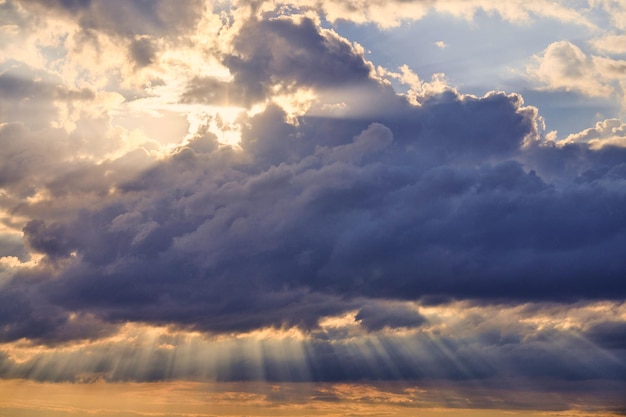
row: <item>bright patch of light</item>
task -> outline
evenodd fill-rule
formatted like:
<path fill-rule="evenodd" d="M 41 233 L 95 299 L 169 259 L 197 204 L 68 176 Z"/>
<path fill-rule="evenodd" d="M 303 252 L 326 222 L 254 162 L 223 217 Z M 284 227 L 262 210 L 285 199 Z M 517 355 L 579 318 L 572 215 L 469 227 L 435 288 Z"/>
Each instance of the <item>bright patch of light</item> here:
<path fill-rule="evenodd" d="M 280 106 L 285 111 L 288 123 L 297 125 L 298 121 L 298 117 L 302 116 L 307 113 L 315 101 L 317 97 L 315 93 L 312 89 L 300 89 L 295 92 L 291 93 L 274 95 L 272 100 Z"/>
<path fill-rule="evenodd" d="M 245 108 L 236 107 L 214 106 L 197 106 L 189 108 L 187 115 L 189 126 L 185 140 L 189 140 L 196 136 L 200 136 L 206 132 L 209 132 L 215 135 L 220 143 L 232 146 L 237 146 L 241 140 L 241 125 L 238 120 L 245 112 Z"/>

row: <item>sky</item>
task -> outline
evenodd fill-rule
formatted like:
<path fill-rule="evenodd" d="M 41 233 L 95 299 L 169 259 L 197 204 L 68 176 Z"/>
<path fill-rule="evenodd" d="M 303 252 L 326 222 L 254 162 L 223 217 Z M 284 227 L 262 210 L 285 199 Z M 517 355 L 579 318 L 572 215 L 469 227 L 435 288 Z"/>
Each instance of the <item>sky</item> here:
<path fill-rule="evenodd" d="M 399 416 L 448 417 L 501 416 L 614 417 L 626 414 L 626 17 L 625 0 L 295 0 L 289 3 L 277 0 L 0 0 L 0 417 L 93 415 L 98 417 L 321 416 Z"/>

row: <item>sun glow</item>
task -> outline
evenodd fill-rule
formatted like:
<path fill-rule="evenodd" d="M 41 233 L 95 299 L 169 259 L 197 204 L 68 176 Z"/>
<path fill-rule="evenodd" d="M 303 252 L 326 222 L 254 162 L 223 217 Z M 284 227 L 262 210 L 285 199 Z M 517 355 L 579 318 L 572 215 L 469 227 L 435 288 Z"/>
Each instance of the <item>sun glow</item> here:
<path fill-rule="evenodd" d="M 195 137 L 208 133 L 215 135 L 220 143 L 236 147 L 239 143 L 241 139 L 241 124 L 238 120 L 246 113 L 246 109 L 240 107 L 224 106 L 198 106 L 195 108 L 190 108 L 187 117 L 189 124 L 188 132 L 185 138 L 189 140 Z"/>

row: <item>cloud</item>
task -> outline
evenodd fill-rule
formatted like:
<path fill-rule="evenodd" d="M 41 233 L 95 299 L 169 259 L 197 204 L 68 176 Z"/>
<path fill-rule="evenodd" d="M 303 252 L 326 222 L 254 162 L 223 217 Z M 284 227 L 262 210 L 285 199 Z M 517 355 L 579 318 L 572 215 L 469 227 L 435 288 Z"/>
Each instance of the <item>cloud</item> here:
<path fill-rule="evenodd" d="M 46 345 L 53 345 L 71 340 L 95 339 L 110 335 L 114 332 L 117 326 L 102 321 L 90 314 L 71 314 L 56 306 L 51 305 L 36 294 L 28 293 L 28 289 L 21 288 L 10 283 L 3 286 L 0 295 L 2 306 L 0 313 L 0 324 L 2 328 L 0 335 L 0 342 L 8 342 L 23 339 Z"/>
<path fill-rule="evenodd" d="M 84 382 L 90 380 L 147 382 L 197 379 L 215 381 L 330 382 L 368 380 L 396 380 L 415 381 L 425 385 L 448 380 L 454 384 L 443 383 L 447 388 L 462 387 L 467 383 L 483 387 L 490 393 L 497 387 L 504 390 L 499 396 L 516 395 L 507 391 L 507 384 L 528 380 L 535 381 L 532 389 L 551 391 L 560 385 L 583 384 L 588 380 L 602 379 L 618 388 L 626 372 L 622 340 L 611 331 L 623 328 L 623 320 L 606 321 L 606 312 L 623 315 L 623 307 L 616 303 L 580 303 L 575 306 L 535 303 L 513 307 L 505 305 L 478 306 L 465 302 L 422 308 L 410 303 L 378 303 L 367 303 L 358 314 L 326 318 L 320 328 L 309 334 L 294 329 L 274 330 L 269 329 L 216 337 L 178 328 L 128 323 L 103 332 L 92 339 L 63 345 L 61 349 L 18 341 L 4 345 L 4 354 L 0 359 L 0 375 L 5 378 L 26 378 L 42 381 Z M 90 337 L 103 325 L 93 318 L 72 316 L 68 321 L 84 322 L 82 330 L 91 329 Z M 506 400 L 510 406 L 529 404 L 522 398 Z M 341 325 L 345 337 L 337 337 Z M 614 388 L 606 393 L 612 397 Z M 564 318 L 569 327 L 563 327 Z"/>
<path fill-rule="evenodd" d="M 226 58 L 238 85 L 258 100 L 272 93 L 271 82 L 286 87 L 303 84 L 322 91 L 354 81 L 370 101 L 348 100 L 346 105 L 367 107 L 346 118 L 301 115 L 298 124 L 289 123 L 282 108 L 272 104 L 256 115 L 242 117 L 241 150 L 218 146 L 210 137 L 194 139 L 135 177 L 114 177 L 114 162 L 77 166 L 65 177 L 57 173 L 43 184 L 51 196 L 65 195 L 71 203 L 60 216 L 26 206 L 16 211 L 30 218 L 22 227 L 30 250 L 43 254 L 48 262 L 37 273 L 42 279 L 32 284 L 14 283 L 42 295 L 42 301 L 71 312 L 81 312 L 109 322 L 130 321 L 173 324 L 209 332 L 247 331 L 264 327 L 315 329 L 321 317 L 355 309 L 354 297 L 383 297 L 396 300 L 434 297 L 525 300 L 622 296 L 625 290 L 619 279 L 625 266 L 617 250 L 626 238 L 624 216 L 620 215 L 625 196 L 616 186 L 624 154 L 614 149 L 603 166 L 617 174 L 589 184 L 578 182 L 582 172 L 563 172 L 558 183 L 541 177 L 558 171 L 552 166 L 538 163 L 550 152 L 569 158 L 568 150 L 543 143 L 536 109 L 524 106 L 520 95 L 493 92 L 479 98 L 448 91 L 429 93 L 414 105 L 375 78 L 360 53 L 333 33 L 316 28 L 312 20 L 284 18 L 252 22 L 234 42 L 235 52 Z M 365 328 L 376 329 L 407 317 L 403 312 L 380 310 L 377 316 L 366 307 L 360 312 Z M 599 153 L 578 144 L 585 165 L 590 169 L 599 167 Z M 98 189 L 98 205 L 86 206 L 80 196 Z M 290 54 L 296 52 L 309 65 L 294 65 Z M 313 62 L 319 63 L 316 74 L 308 72 Z M 28 165 L 35 176 L 43 166 Z M 48 273 L 59 277 L 51 281 L 43 279 Z M 59 204 L 49 198 L 46 208 Z"/>
<path fill-rule="evenodd" d="M 420 326 L 425 323 L 426 319 L 416 311 L 402 306 L 385 306 L 383 303 L 378 305 L 367 305 L 361 308 L 355 318 L 358 321 L 366 328 L 371 331 L 381 330 L 386 327 L 392 329 L 409 327 L 408 328 Z"/>
<path fill-rule="evenodd" d="M 156 53 L 154 42 L 153 42 L 148 38 L 138 38 L 131 43 L 130 50 L 131 55 L 136 64 L 140 67 L 148 66 L 154 62 Z"/>
<path fill-rule="evenodd" d="M 622 30 L 626 29 L 626 4 L 622 0 L 614 1 L 600 0 L 592 4 L 598 7 L 605 11 L 610 18 L 611 23 L 618 29 Z"/>
<path fill-rule="evenodd" d="M 622 54 L 626 52 L 626 35 L 622 34 L 609 34 L 593 39 L 590 44 L 597 50 L 601 52 L 612 54 Z"/>
<path fill-rule="evenodd" d="M 181 97 L 181 102 L 186 103 L 198 103 L 220 105 L 244 105 L 246 101 L 245 96 L 245 91 L 234 83 L 217 79 L 212 77 L 196 77 L 189 82 L 186 90 Z"/>
<path fill-rule="evenodd" d="M 551 89 L 563 89 L 567 91 L 577 91 L 590 96 L 609 96 L 614 89 L 601 78 L 595 68 L 593 60 L 589 57 L 577 46 L 567 41 L 561 41 L 550 44 L 544 51 L 542 56 L 537 57 L 538 66 L 529 68 L 530 74 Z"/>
<path fill-rule="evenodd" d="M 624 217 L 619 214 L 625 198 L 616 185 L 621 177 L 603 176 L 601 181 L 581 184 L 575 175 L 561 179 L 567 186 L 552 185 L 540 176 L 551 167 L 525 166 L 521 161 L 527 153 L 567 152 L 542 144 L 536 130 L 536 111 L 522 106 L 520 96 L 495 93 L 479 98 L 446 92 L 424 101 L 419 107 L 404 103 L 405 114 L 383 115 L 379 121 L 303 117 L 298 127 L 285 122 L 285 114 L 274 106 L 247 120 L 240 151 L 214 147 L 202 153 L 187 145 L 135 179 L 119 184 L 115 194 L 102 197 L 99 208 L 81 209 L 63 218 L 47 219 L 42 211 L 22 229 L 31 248 L 59 264 L 47 266 L 61 278 L 33 286 L 55 305 L 95 315 L 108 321 L 138 321 L 175 324 L 212 332 L 247 331 L 265 326 L 315 328 L 321 317 L 354 309 L 353 297 L 407 299 L 434 296 L 462 298 L 525 300 L 622 296 L 624 289 L 619 278 L 624 267 L 617 251 L 624 239 Z M 400 316 L 381 310 L 379 319 L 364 310 L 365 326 L 374 329 Z M 614 158 L 602 162 L 609 168 L 625 163 L 622 154 L 612 151 Z M 580 155 L 592 167 L 597 153 L 588 149 Z"/>
<path fill-rule="evenodd" d="M 21 260 L 26 260 L 28 257 L 28 252 L 24 246 L 23 242 L 20 236 L 13 234 L 5 233 L 7 234 L 0 234 L 0 259 L 7 257 L 15 257 Z"/>
<path fill-rule="evenodd" d="M 577 46 L 567 41 L 561 41 L 550 44 L 541 55 L 534 57 L 535 62 L 527 67 L 527 72 L 531 79 L 537 81 L 542 85 L 541 89 L 571 91 L 576 92 L 592 97 L 600 97 L 609 98 L 617 96 L 620 102 L 624 102 L 624 84 L 622 80 L 626 69 L 626 61 L 604 56 L 588 55 Z"/>
<path fill-rule="evenodd" d="M 66 118 L 64 114 L 72 104 L 80 103 L 84 105 L 93 102 L 96 98 L 96 94 L 91 88 L 71 88 L 63 84 L 60 78 L 44 71 L 39 71 L 25 65 L 14 65 L 8 70 L 3 72 L 0 76 L 0 90 L 2 107 L 0 109 L 0 116 L 4 122 L 11 121 L 18 121 L 23 124 L 37 129 L 61 126 Z M 38 111 L 34 114 L 34 109 Z"/>
<path fill-rule="evenodd" d="M 300 0 L 292 3 L 302 7 L 321 11 L 325 18 L 333 22 L 344 20 L 359 23 L 368 23 L 372 22 L 384 28 L 395 27 L 406 21 L 422 19 L 431 12 L 436 12 L 470 20 L 477 14 L 482 12 L 491 15 L 497 15 L 504 20 L 517 23 L 526 22 L 535 18 L 548 18 L 589 27 L 594 27 L 587 17 L 562 2 L 546 1 L 541 0 L 532 2 L 512 1 L 505 3 L 495 3 L 491 1 L 479 0 L 466 1 L 462 2 L 446 0 L 427 1 L 413 0 L 376 1 L 363 2 L 356 0 L 344 1 L 328 0 L 322 1 Z M 272 1 L 260 2 L 241 1 L 242 4 L 253 3 L 257 9 L 266 10 L 280 6 L 281 2 Z"/>
<path fill-rule="evenodd" d="M 481 96 L 462 94 L 438 75 L 425 84 L 405 65 L 398 74 L 374 67 L 360 46 L 321 26 L 318 16 L 253 13 L 241 9 L 198 15 L 193 2 L 170 16 L 164 2 L 60 2 L 49 3 L 58 19 L 76 24 L 76 31 L 51 49 L 62 55 L 82 44 L 74 59 L 102 48 L 107 69 L 116 56 L 127 60 L 110 78 L 90 77 L 64 71 L 21 64 L 1 73 L 0 175 L 2 220 L 0 311 L 1 376 L 53 381 L 185 379 L 299 381 L 431 379 L 509 382 L 519 377 L 541 381 L 624 380 L 622 343 L 608 334 L 622 327 L 626 237 L 625 148 L 620 144 L 625 126 L 613 118 L 557 143 L 546 137 L 539 109 L 525 105 L 521 95 L 493 90 Z M 550 44 L 532 73 L 549 88 L 574 90 L 588 95 L 618 92 L 622 62 L 588 55 L 570 42 Z M 189 129 L 158 141 L 149 138 L 141 122 L 157 132 L 170 114 L 190 119 Z M 203 24 L 211 28 L 178 43 L 188 29 Z M 241 137 L 234 146 L 224 145 L 224 130 Z M 397 93 L 392 84 L 398 80 L 410 86 L 408 94 Z M 496 9 L 472 2 L 469 11 Z M 88 61 L 87 66 L 100 75 L 107 72 Z M 615 321 L 601 318 L 607 311 L 616 312 Z M 600 70 L 608 74 L 606 79 L 593 79 Z"/>
<path fill-rule="evenodd" d="M 367 81 L 373 68 L 351 44 L 330 30 L 320 30 L 311 19 L 304 17 L 298 20 L 286 17 L 259 21 L 252 20 L 238 33 L 233 42 L 236 54 L 227 55 L 224 59 L 224 63 L 229 69 L 234 78 L 233 83 L 243 91 L 248 102 L 261 101 L 267 97 L 273 87 L 279 87 L 287 90 L 292 86 L 314 86 L 320 88 L 331 88 L 337 86 L 347 87 Z"/>
<path fill-rule="evenodd" d="M 622 337 L 625 334 L 626 326 L 625 322 L 613 321 L 614 322 L 609 321 L 596 324 L 586 331 L 585 335 L 593 341 L 603 347 L 610 349 L 626 349 L 626 338 Z"/>
<path fill-rule="evenodd" d="M 161 36 L 167 34 L 186 32 L 193 28 L 202 8 L 202 2 L 194 0 L 185 2 L 175 6 L 166 1 L 156 1 L 146 2 L 134 0 L 130 1 L 115 0 L 111 1 L 93 0 L 55 0 L 51 1 L 43 0 L 28 2 L 19 2 L 23 7 L 34 8 L 38 11 L 45 9 L 48 13 L 55 12 L 69 15 L 73 19 L 79 22 L 82 29 L 88 31 L 93 30 L 113 33 L 125 37 L 131 37 L 135 35 L 150 35 Z"/>
<path fill-rule="evenodd" d="M 595 127 L 583 130 L 584 131 L 568 135 L 561 143 L 586 143 L 590 146 L 597 149 L 606 146 L 613 146 L 626 147 L 626 125 L 620 119 L 608 119 L 597 123 L 596 123 Z"/>

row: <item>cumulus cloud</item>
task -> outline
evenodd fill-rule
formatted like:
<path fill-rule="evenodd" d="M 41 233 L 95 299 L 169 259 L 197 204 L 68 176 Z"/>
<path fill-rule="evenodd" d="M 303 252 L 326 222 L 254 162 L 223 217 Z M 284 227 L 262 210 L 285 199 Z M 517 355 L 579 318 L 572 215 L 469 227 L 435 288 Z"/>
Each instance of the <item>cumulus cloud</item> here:
<path fill-rule="evenodd" d="M 546 84 L 548 88 L 559 89 L 563 89 L 567 91 L 578 91 L 590 96 L 609 96 L 614 90 L 607 84 L 605 80 L 599 79 L 593 60 L 589 57 L 577 46 L 567 41 L 559 41 L 551 44 L 547 47 L 542 56 L 537 58 L 538 66 L 529 68 L 529 73 L 540 81 Z"/>
<path fill-rule="evenodd" d="M 527 72 L 531 79 L 540 83 L 540 88 L 550 90 L 560 90 L 577 92 L 590 97 L 602 97 L 608 99 L 616 96 L 624 104 L 624 85 L 623 78 L 626 71 L 626 61 L 610 57 L 587 54 L 571 42 L 565 41 L 551 43 L 540 55 L 534 57 L 535 62 L 527 67 Z"/>
<path fill-rule="evenodd" d="M 626 124 L 618 119 L 608 119 L 597 123 L 593 128 L 586 129 L 581 132 L 568 135 L 561 143 L 585 143 L 594 148 L 601 148 L 605 146 L 615 146 L 626 147 Z"/>
<path fill-rule="evenodd" d="M 91 192 L 101 186 L 98 206 L 74 205 L 60 217 L 29 208 L 18 209 L 31 217 L 22 230 L 28 246 L 51 262 L 37 273 L 58 275 L 53 282 L 43 279 L 35 284 L 13 283 L 19 288 L 25 285 L 53 305 L 112 321 L 170 322 L 206 331 L 245 331 L 263 326 L 315 328 L 320 317 L 353 309 L 352 297 L 385 297 L 400 299 L 440 296 L 456 298 L 504 298 L 514 300 L 620 296 L 625 291 L 618 278 L 625 265 L 616 252 L 626 237 L 620 207 L 626 197 L 608 182 L 577 188 L 577 175 L 562 179 L 568 186 L 556 186 L 542 178 L 543 167 L 525 156 L 530 153 L 559 152 L 542 144 L 536 109 L 525 107 L 520 96 L 494 92 L 482 97 L 465 96 L 450 90 L 424 97 L 415 106 L 370 75 L 370 67 L 352 46 L 304 18 L 253 21 L 234 41 L 235 53 L 225 58 L 239 86 L 257 100 L 271 93 L 271 83 L 302 84 L 321 89 L 356 81 L 372 100 L 369 113 L 348 118 L 302 116 L 298 125 L 287 122 L 285 111 L 274 105 L 242 121 L 241 151 L 213 145 L 203 150 L 191 142 L 137 177 L 113 182 L 106 166 L 87 166 L 64 182 L 48 181 L 45 186 L 50 195 Z M 375 329 L 384 324 L 364 309 L 364 326 Z M 297 66 L 289 54 L 295 52 L 311 65 Z M 376 97 L 395 106 L 393 112 L 376 106 Z M 625 162 L 616 153 L 611 168 Z M 381 314 L 391 322 L 400 314 Z M 307 73 L 314 61 L 319 74 Z M 34 174 L 43 168 L 29 164 Z M 255 47 L 257 37 L 266 40 Z"/>
<path fill-rule="evenodd" d="M 225 57 L 224 62 L 233 76 L 235 85 L 244 90 L 248 100 L 262 100 L 266 98 L 270 90 L 276 86 L 287 88 L 294 85 L 300 87 L 312 85 L 321 88 L 331 88 L 337 86 L 348 87 L 352 84 L 358 84 L 368 79 L 372 68 L 358 51 L 350 44 L 330 30 L 320 30 L 310 18 L 302 18 L 299 22 L 287 17 L 275 19 L 249 22 L 236 36 L 233 43 L 236 53 Z"/>
<path fill-rule="evenodd" d="M 303 118 L 298 126 L 287 123 L 283 112 L 274 106 L 247 120 L 240 151 L 215 146 L 208 152 L 197 152 L 190 144 L 137 178 L 118 185 L 117 193 L 102 198 L 99 206 L 49 220 L 42 211 L 22 229 L 31 249 L 56 262 L 38 273 L 56 273 L 60 278 L 33 285 L 53 304 L 113 321 L 171 322 L 210 332 L 246 331 L 263 326 L 315 328 L 321 317 L 355 308 L 353 297 L 405 299 L 433 296 L 464 298 L 525 300 L 620 296 L 624 290 L 619 278 L 624 265 L 617 253 L 624 237 L 623 195 L 607 175 L 590 187 L 571 176 L 563 187 L 543 181 L 541 164 L 526 166 L 520 161 L 526 153 L 560 152 L 541 143 L 536 127 L 536 111 L 523 106 L 519 96 L 494 93 L 480 99 L 449 92 L 434 96 L 417 107 L 404 102 L 405 115 L 381 115 L 380 121 Z M 364 326 L 374 329 L 384 322 L 365 311 Z M 609 163 L 609 169 L 625 162 L 617 153 Z M 383 314 L 391 323 L 399 314 Z"/>

